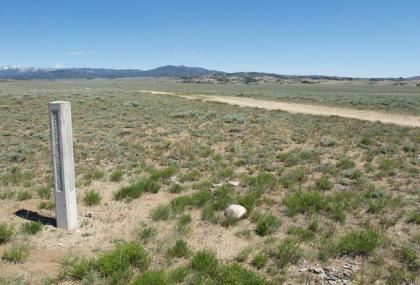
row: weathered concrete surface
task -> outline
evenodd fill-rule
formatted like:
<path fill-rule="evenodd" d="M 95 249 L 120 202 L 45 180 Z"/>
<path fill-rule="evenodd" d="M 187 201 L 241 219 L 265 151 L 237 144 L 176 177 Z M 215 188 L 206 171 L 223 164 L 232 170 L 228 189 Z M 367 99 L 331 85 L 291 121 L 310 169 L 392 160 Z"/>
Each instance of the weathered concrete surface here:
<path fill-rule="evenodd" d="M 54 181 L 54 185 L 57 227 L 63 228 L 69 230 L 78 228 L 76 192 L 73 153 L 71 109 L 70 102 L 64 101 L 49 102 L 50 131 L 51 141 L 52 162 Z"/>

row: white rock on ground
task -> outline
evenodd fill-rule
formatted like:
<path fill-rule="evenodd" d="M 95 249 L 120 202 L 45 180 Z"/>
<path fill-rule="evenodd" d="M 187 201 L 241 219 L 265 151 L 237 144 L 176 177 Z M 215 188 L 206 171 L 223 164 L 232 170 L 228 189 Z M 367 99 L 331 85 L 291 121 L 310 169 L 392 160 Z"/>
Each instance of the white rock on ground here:
<path fill-rule="evenodd" d="M 178 180 L 177 176 L 171 176 L 170 179 L 172 183 L 179 184 L 179 180 Z"/>
<path fill-rule="evenodd" d="M 228 181 L 227 183 L 230 185 L 235 186 L 233 187 L 238 187 L 239 185 L 239 181 Z"/>
<path fill-rule="evenodd" d="M 240 219 L 246 216 L 247 212 L 246 208 L 240 205 L 236 204 L 232 204 L 228 206 L 225 211 L 225 216 L 228 217 L 236 219 Z"/>

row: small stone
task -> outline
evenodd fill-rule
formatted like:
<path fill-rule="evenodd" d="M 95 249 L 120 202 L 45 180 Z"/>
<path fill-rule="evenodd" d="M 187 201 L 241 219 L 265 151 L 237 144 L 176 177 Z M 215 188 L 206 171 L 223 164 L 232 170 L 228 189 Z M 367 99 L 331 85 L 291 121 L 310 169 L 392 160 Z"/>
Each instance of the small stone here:
<path fill-rule="evenodd" d="M 93 213 L 91 212 L 87 212 L 86 215 L 86 217 L 91 218 L 93 217 Z"/>
<path fill-rule="evenodd" d="M 328 276 L 327 276 L 326 280 L 331 284 L 336 284 L 337 279 L 336 278 L 336 277 L 330 275 Z"/>
<path fill-rule="evenodd" d="M 247 213 L 247 212 L 246 208 L 240 205 L 236 204 L 232 204 L 228 206 L 225 211 L 225 216 L 230 218 L 239 219 L 244 218 Z"/>
<path fill-rule="evenodd" d="M 312 268 L 308 271 L 315 273 L 316 274 L 320 274 L 324 273 L 324 270 L 321 268 Z"/>
<path fill-rule="evenodd" d="M 218 184 L 214 183 L 211 185 L 216 188 L 223 186 L 223 183 L 216 183 Z"/>
<path fill-rule="evenodd" d="M 228 181 L 227 183 L 230 185 L 235 186 L 233 187 L 238 187 L 239 185 L 239 181 Z"/>
<path fill-rule="evenodd" d="M 126 107 L 139 107 L 140 105 L 140 103 L 136 101 L 128 101 L 124 103 L 123 106 Z"/>

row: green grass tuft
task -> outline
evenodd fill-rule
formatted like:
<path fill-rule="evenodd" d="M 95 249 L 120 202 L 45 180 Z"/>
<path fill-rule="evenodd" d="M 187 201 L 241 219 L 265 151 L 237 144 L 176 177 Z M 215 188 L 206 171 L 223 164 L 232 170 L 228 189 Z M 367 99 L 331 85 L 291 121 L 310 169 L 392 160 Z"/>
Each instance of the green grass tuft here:
<path fill-rule="evenodd" d="M 414 271 L 418 271 L 420 268 L 420 258 L 414 248 L 409 246 L 404 246 L 400 251 L 400 261 L 406 265 L 409 270 Z"/>
<path fill-rule="evenodd" d="M 190 214 L 182 214 L 184 215 L 180 216 L 175 226 L 175 229 L 178 234 L 184 234 L 188 232 L 188 227 L 191 222 L 192 222 L 192 218 Z"/>
<path fill-rule="evenodd" d="M 66 277 L 71 279 L 80 281 L 86 279 L 89 275 L 93 273 L 96 265 L 96 261 L 92 258 L 83 258 L 77 257 L 73 258 L 69 257 L 65 257 L 63 261 L 61 273 L 60 272 L 61 279 Z"/>
<path fill-rule="evenodd" d="M 349 205 L 352 199 L 351 194 L 344 192 L 338 192 L 330 195 L 326 195 L 321 193 L 317 191 L 306 191 L 308 192 L 299 191 L 288 195 L 283 199 L 283 203 L 286 207 L 289 215 L 293 216 L 299 213 L 307 213 L 311 214 L 323 211 L 329 214 L 338 221 L 343 222 L 346 218 L 344 211 Z"/>
<path fill-rule="evenodd" d="M 167 220 L 169 217 L 170 213 L 170 209 L 168 206 L 160 205 L 152 211 L 151 216 L 152 220 L 156 221 L 161 220 Z"/>
<path fill-rule="evenodd" d="M 264 251 L 257 253 L 253 258 L 251 262 L 251 263 L 255 268 L 260 269 L 261 269 L 267 264 L 268 260 L 268 256 Z"/>
<path fill-rule="evenodd" d="M 144 248 L 137 242 L 133 241 L 134 242 L 127 242 L 117 245 L 115 249 L 109 252 L 104 253 L 100 255 L 97 261 L 97 266 L 101 275 L 111 279 L 113 284 L 114 283 L 122 279 L 125 279 L 131 276 L 131 268 L 136 268 L 141 271 L 145 270 L 149 267 L 150 260 L 148 255 Z"/>
<path fill-rule="evenodd" d="M 3 252 L 2 259 L 6 261 L 16 263 L 20 263 L 24 261 L 29 255 L 29 248 L 26 244 L 20 243 L 18 244 L 14 244 L 12 245 Z"/>
<path fill-rule="evenodd" d="M 124 200 L 128 201 L 139 198 L 144 192 L 158 193 L 160 186 L 156 181 L 149 179 L 139 179 L 139 180 L 132 184 L 128 186 L 122 188 L 117 191 L 114 195 L 115 200 Z"/>
<path fill-rule="evenodd" d="M 91 191 L 86 192 L 84 196 L 83 201 L 85 205 L 90 206 L 98 205 L 100 202 L 102 198 L 99 192 L 98 192 L 94 190 L 89 190 Z"/>
<path fill-rule="evenodd" d="M 180 239 L 182 240 L 177 240 L 174 245 L 174 246 L 168 249 L 167 254 L 168 257 L 176 257 L 178 258 L 185 257 L 185 258 L 189 256 L 190 254 L 190 250 L 187 243 L 184 240 Z"/>
<path fill-rule="evenodd" d="M 315 184 L 315 188 L 316 190 L 325 191 L 330 190 L 333 186 L 333 184 L 327 177 L 323 176 L 322 177 L 317 180 L 316 180 Z"/>
<path fill-rule="evenodd" d="M 263 214 L 258 217 L 256 228 L 256 233 L 261 236 L 265 236 L 274 233 L 280 226 L 280 222 L 277 217 L 271 214 Z"/>
<path fill-rule="evenodd" d="M 117 182 L 121 181 L 122 177 L 123 177 L 123 173 L 122 170 L 118 169 L 114 170 L 110 175 L 110 180 L 113 182 Z"/>
<path fill-rule="evenodd" d="M 157 181 L 161 179 L 167 179 L 174 175 L 175 174 L 177 170 L 176 167 L 170 166 L 169 167 L 158 170 L 152 170 L 150 175 L 150 179 L 153 181 Z"/>
<path fill-rule="evenodd" d="M 276 263 L 279 268 L 284 268 L 287 264 L 291 263 L 296 264 L 302 256 L 302 253 L 297 242 L 291 239 L 285 239 L 276 247 L 274 252 L 273 254 L 276 260 Z"/>
<path fill-rule="evenodd" d="M 50 188 L 48 187 L 42 186 L 44 187 L 40 187 L 36 189 L 37 195 L 38 193 L 39 198 L 44 199 L 50 199 L 51 195 L 52 192 Z"/>
<path fill-rule="evenodd" d="M 143 273 L 138 277 L 135 280 L 132 284 L 135 285 L 169 285 L 170 283 L 168 278 L 165 272 L 163 271 L 147 271 Z"/>
<path fill-rule="evenodd" d="M 206 250 L 202 250 L 195 253 L 191 261 L 191 265 L 192 269 L 202 274 L 214 275 L 214 273 L 216 273 L 218 269 L 218 261 L 216 257 L 215 253 Z"/>
<path fill-rule="evenodd" d="M 239 264 L 235 263 L 235 264 L 223 266 L 221 270 L 220 276 L 220 280 L 215 284 L 226 285 L 267 285 L 269 284 L 264 278 L 259 276 L 251 270 L 245 268 Z"/>
<path fill-rule="evenodd" d="M 37 221 L 35 222 L 27 222 L 22 224 L 21 227 L 21 231 L 23 234 L 30 235 L 34 235 L 39 232 L 41 231 L 43 226 L 41 222 Z"/>
<path fill-rule="evenodd" d="M 369 255 L 374 251 L 376 247 L 380 245 L 381 241 L 381 237 L 380 237 L 379 233 L 371 229 L 364 230 L 352 231 L 348 233 L 340 239 L 337 245 L 337 253 L 341 255 L 347 254 L 348 255 Z"/>
<path fill-rule="evenodd" d="M 183 282 L 188 275 L 189 275 L 190 271 L 189 267 L 185 266 L 181 266 L 173 270 L 168 274 L 168 278 L 172 285 L 173 284 L 179 284 Z"/>
<path fill-rule="evenodd" d="M 139 230 L 138 235 L 139 239 L 146 243 L 147 242 L 157 235 L 157 231 L 154 227 L 150 227 L 144 226 L 142 225 Z"/>
<path fill-rule="evenodd" d="M 410 212 L 407 220 L 407 223 L 411 223 L 418 224 L 419 226 L 420 222 L 420 210 L 412 210 L 414 211 Z"/>
<path fill-rule="evenodd" d="M 17 192 L 16 194 L 16 198 L 18 201 L 22 201 L 31 199 L 33 197 L 31 192 L 26 191 L 20 191 L 22 192 Z"/>
<path fill-rule="evenodd" d="M 10 226 L 6 224 L 2 223 L 0 225 L 0 244 L 10 241 L 11 239 L 14 234 L 14 229 L 10 224 Z"/>

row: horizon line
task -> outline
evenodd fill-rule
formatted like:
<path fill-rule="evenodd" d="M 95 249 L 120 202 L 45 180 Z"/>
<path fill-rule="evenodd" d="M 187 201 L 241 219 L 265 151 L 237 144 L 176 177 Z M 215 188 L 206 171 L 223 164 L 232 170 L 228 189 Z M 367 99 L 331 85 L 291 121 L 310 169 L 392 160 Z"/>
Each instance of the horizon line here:
<path fill-rule="evenodd" d="M 297 77 L 316 77 L 314 76 L 337 78 L 360 79 L 408 79 L 420 76 L 420 75 L 398 76 L 360 76 L 338 75 L 312 74 L 292 74 L 272 72 L 262 71 L 235 71 L 231 72 L 198 66 L 189 66 L 182 64 L 177 65 L 175 64 L 168 64 L 159 66 L 149 69 L 138 68 L 106 67 L 94 67 L 90 66 L 76 67 L 42 67 L 32 66 L 10 65 L 0 65 L 0 71 L 2 71 L 14 68 L 15 69 L 45 69 L 54 70 L 77 69 L 97 69 L 120 70 L 125 70 L 148 71 L 153 70 L 158 68 L 171 66 L 176 67 L 196 68 L 205 69 L 209 71 L 224 73 L 228 74 L 243 73 L 258 73 L 270 75 Z"/>

